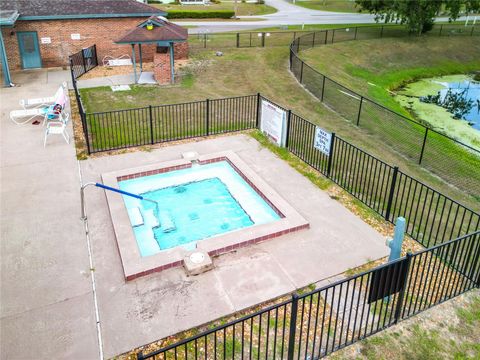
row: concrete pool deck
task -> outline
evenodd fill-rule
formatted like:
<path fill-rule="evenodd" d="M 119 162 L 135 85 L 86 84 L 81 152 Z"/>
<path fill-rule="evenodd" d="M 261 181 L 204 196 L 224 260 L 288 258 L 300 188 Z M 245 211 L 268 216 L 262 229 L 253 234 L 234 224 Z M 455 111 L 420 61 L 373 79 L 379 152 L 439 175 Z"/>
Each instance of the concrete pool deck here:
<path fill-rule="evenodd" d="M 248 136 L 236 135 L 163 147 L 149 152 L 135 152 L 95 158 L 80 162 L 83 181 L 100 181 L 100 173 L 177 159 L 185 152 L 192 149 L 202 154 L 231 149 L 302 215 L 310 222 L 311 228 L 244 248 L 214 259 L 215 269 L 196 277 L 187 277 L 181 268 L 166 270 L 125 283 L 105 195 L 102 190 L 91 188 L 86 189 L 87 209 L 104 354 L 108 358 L 182 330 L 198 325 L 326 278 L 389 253 L 383 237 L 285 163 Z M 31 71 L 16 74 L 15 79 L 21 86 L 16 88 L 1 89 L 0 142 L 1 159 L 0 220 L 1 230 L 0 359 L 99 359 L 94 300 L 90 276 L 90 266 L 84 225 L 80 218 L 80 175 L 73 142 L 67 145 L 61 137 L 51 137 L 45 150 L 43 146 L 43 129 L 38 126 L 13 124 L 8 118 L 9 111 L 19 108 L 18 99 L 53 94 L 61 82 L 69 78 L 68 71 Z"/>
<path fill-rule="evenodd" d="M 288 165 L 247 135 L 234 135 L 164 147 L 147 152 L 133 152 L 119 155 L 99 157 L 81 162 L 83 182 L 100 181 L 102 173 L 179 159 L 184 152 L 195 151 L 201 155 L 226 150 L 234 151 L 241 159 L 275 190 L 310 223 L 310 229 L 293 233 L 243 248 L 214 258 L 214 270 L 194 277 L 187 277 L 182 268 L 170 269 L 125 282 L 104 191 L 94 188 L 87 190 L 86 198 L 89 227 L 95 261 L 99 306 L 106 357 L 110 357 L 164 337 L 296 290 L 388 254 L 384 237 L 378 233 Z"/>
<path fill-rule="evenodd" d="M 0 180 L 1 184 L 0 193 L 1 292 L 0 297 L 0 359 L 99 359 L 99 350 L 96 331 L 95 312 L 89 270 L 89 261 L 83 224 L 79 219 L 79 173 L 73 142 L 67 145 L 61 136 L 51 136 L 45 149 L 43 145 L 44 126 L 28 123 L 22 126 L 14 124 L 8 117 L 9 111 L 20 109 L 19 99 L 53 95 L 62 82 L 69 79 L 69 71 L 55 71 L 36 70 L 16 73 L 13 78 L 19 87 L 0 89 Z M 72 136 L 71 124 L 68 130 Z"/>

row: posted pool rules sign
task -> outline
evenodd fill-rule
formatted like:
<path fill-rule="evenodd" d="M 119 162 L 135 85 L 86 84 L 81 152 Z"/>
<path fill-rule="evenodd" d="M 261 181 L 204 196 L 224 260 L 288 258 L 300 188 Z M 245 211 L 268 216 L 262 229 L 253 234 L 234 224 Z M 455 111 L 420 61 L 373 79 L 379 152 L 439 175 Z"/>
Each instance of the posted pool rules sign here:
<path fill-rule="evenodd" d="M 330 155 L 331 142 L 332 134 L 327 132 L 319 127 L 317 125 L 315 132 L 314 143 L 314 147 L 318 150 L 326 155 Z"/>
<path fill-rule="evenodd" d="M 286 111 L 274 105 L 267 101 L 262 100 L 261 105 L 261 115 L 260 130 L 264 133 L 279 146 L 285 146 L 286 138 Z"/>

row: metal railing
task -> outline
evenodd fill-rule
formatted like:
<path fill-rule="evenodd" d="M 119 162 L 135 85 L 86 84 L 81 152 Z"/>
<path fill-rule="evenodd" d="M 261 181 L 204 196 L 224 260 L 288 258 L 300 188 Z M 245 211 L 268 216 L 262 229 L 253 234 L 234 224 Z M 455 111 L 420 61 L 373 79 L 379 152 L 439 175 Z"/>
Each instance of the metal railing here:
<path fill-rule="evenodd" d="M 85 48 L 78 52 L 69 56 L 69 62 L 73 78 L 76 79 L 82 75 L 86 73 L 97 66 L 98 66 L 98 60 L 96 48 L 95 44 L 87 48 Z"/>
<path fill-rule="evenodd" d="M 391 223 L 398 216 L 406 217 L 407 224 L 407 233 L 424 246 L 434 245 L 471 232 L 480 227 L 480 214 L 403 172 L 397 167 L 381 160 L 334 134 L 332 139 L 330 157 L 315 149 L 314 140 L 316 125 L 291 111 L 283 108 L 288 114 L 286 147 L 294 155 L 333 181 Z M 236 97 L 139 108 L 97 113 L 82 113 L 83 107 L 80 99 L 79 107 L 89 154 L 166 142 L 259 128 L 260 101 L 267 101 L 276 106 L 281 106 L 259 94 Z"/>
<path fill-rule="evenodd" d="M 137 146 L 150 145 L 165 142 L 205 136 L 228 132 L 233 132 L 255 128 L 257 120 L 257 95 L 244 96 L 176 104 L 155 106 L 106 112 L 88 113 L 83 114 L 89 153 L 114 150 Z"/>
<path fill-rule="evenodd" d="M 137 352 L 138 359 L 251 359 L 318 359 L 383 330 L 403 320 L 472 289 L 480 286 L 480 231 L 401 258 L 304 294 L 293 294 L 291 299 L 274 305 L 149 353 Z"/>
<path fill-rule="evenodd" d="M 451 184 L 474 196 L 480 194 L 480 151 L 412 119 L 398 113 L 356 92 L 328 77 L 312 67 L 299 57 L 300 52 L 307 49 L 339 42 L 387 37 L 406 36 L 406 31 L 401 28 L 388 26 L 380 27 L 362 27 L 335 29 L 311 32 L 295 39 L 290 46 L 290 70 L 299 82 L 316 97 L 347 120 L 377 138 L 381 143 L 422 166 Z M 436 36 L 461 35 L 469 36 L 480 35 L 480 28 L 475 26 L 467 27 L 460 25 L 438 25 L 428 34 Z"/>

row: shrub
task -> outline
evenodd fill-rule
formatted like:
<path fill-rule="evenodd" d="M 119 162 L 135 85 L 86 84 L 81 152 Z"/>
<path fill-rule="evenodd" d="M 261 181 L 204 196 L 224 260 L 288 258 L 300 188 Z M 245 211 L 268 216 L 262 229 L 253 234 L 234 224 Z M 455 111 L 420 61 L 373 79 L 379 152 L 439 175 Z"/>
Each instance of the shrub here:
<path fill-rule="evenodd" d="M 234 11 L 226 10 L 211 11 L 197 10 L 168 10 L 167 18 L 172 19 L 186 19 L 184 18 L 193 19 L 199 19 L 214 18 L 229 19 L 234 16 Z"/>
<path fill-rule="evenodd" d="M 160 0 L 148 0 L 148 4 L 161 4 L 164 3 Z"/>

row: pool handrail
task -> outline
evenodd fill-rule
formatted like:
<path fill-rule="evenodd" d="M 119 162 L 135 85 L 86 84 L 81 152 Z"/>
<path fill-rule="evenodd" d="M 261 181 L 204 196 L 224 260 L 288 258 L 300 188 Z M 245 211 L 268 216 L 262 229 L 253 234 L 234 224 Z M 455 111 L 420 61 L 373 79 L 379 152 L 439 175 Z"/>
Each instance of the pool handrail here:
<path fill-rule="evenodd" d="M 88 182 L 90 183 L 83 184 L 81 187 L 80 193 L 81 201 L 81 219 L 85 221 L 87 219 L 85 211 L 84 196 L 84 189 L 89 186 L 93 185 L 100 188 L 114 192 L 120 193 L 120 194 L 128 196 L 139 199 L 140 200 L 152 202 L 158 206 L 158 202 L 154 200 L 147 198 L 143 197 L 143 196 L 115 188 L 100 183 L 94 182 Z"/>

